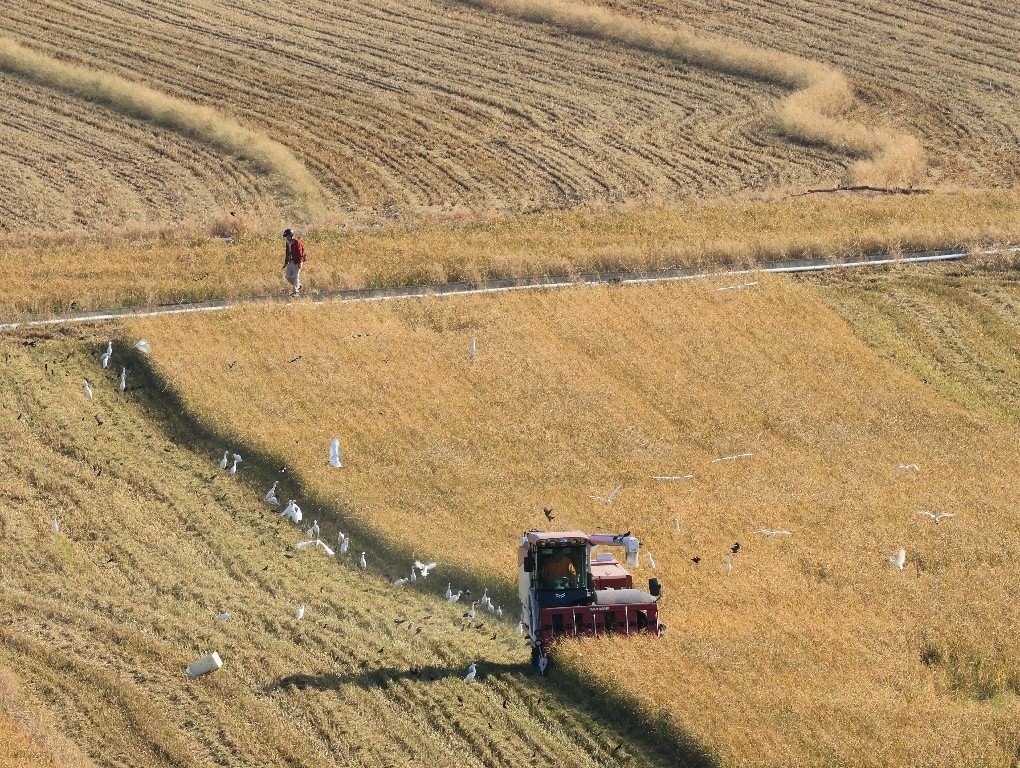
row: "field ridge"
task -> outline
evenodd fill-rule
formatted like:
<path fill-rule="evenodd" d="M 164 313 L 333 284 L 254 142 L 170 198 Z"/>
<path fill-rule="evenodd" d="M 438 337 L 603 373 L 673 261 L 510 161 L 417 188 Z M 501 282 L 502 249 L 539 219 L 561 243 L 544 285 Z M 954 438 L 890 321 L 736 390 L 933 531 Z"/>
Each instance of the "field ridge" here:
<path fill-rule="evenodd" d="M 527 20 L 554 24 L 569 31 L 659 54 L 723 73 L 763 80 L 794 90 L 774 108 L 773 123 L 788 137 L 802 143 L 824 145 L 838 151 L 867 158 L 853 167 L 853 177 L 857 183 L 915 181 L 924 170 L 924 151 L 917 138 L 906 133 L 871 126 L 839 117 L 855 106 L 856 98 L 846 76 L 833 67 L 795 55 L 700 32 L 686 25 L 676 28 L 637 19 L 606 9 L 558 0 L 461 0 L 466 4 L 515 16 Z"/>
<path fill-rule="evenodd" d="M 251 163 L 261 171 L 274 177 L 280 185 L 293 191 L 300 209 L 307 215 L 321 215 L 323 203 L 318 185 L 302 162 L 286 147 L 263 133 L 243 125 L 231 117 L 210 107 L 194 104 L 114 74 L 67 63 L 28 48 L 6 37 L 0 37 L 0 70 L 111 108 L 131 117 L 140 118 L 204 143 L 220 151 Z"/>

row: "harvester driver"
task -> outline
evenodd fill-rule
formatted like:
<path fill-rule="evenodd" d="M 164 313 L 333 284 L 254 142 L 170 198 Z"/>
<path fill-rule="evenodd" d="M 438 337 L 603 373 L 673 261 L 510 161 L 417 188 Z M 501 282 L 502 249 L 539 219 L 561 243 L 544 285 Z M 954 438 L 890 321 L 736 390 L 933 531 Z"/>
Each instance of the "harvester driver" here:
<path fill-rule="evenodd" d="M 576 583 L 577 572 L 574 564 L 562 549 L 557 549 L 544 559 L 541 571 L 541 577 L 544 582 L 550 583 L 565 579 L 570 584 Z"/>

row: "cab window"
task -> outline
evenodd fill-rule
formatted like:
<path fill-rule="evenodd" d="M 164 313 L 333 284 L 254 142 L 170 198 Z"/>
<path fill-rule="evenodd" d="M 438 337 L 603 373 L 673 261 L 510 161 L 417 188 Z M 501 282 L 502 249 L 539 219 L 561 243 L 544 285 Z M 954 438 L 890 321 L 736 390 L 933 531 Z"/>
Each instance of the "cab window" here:
<path fill-rule="evenodd" d="M 540 589 L 572 589 L 582 586 L 584 577 L 583 568 L 585 546 L 576 547 L 543 547 L 539 549 L 537 565 L 538 582 L 536 586 Z"/>

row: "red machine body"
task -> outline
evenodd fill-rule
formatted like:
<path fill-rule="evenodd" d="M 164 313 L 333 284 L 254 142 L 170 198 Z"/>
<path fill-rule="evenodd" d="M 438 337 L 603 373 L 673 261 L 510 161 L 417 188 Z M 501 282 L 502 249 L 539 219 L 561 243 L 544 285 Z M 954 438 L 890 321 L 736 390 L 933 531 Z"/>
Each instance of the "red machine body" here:
<path fill-rule="evenodd" d="M 547 667 L 549 650 L 560 637 L 648 634 L 659 635 L 663 628 L 659 621 L 657 601 L 661 590 L 656 579 L 649 580 L 649 592 L 634 589 L 632 575 L 608 552 L 597 553 L 592 559 L 592 549 L 601 546 L 623 546 L 629 560 L 636 563 L 640 542 L 630 535 L 588 534 L 579 531 L 561 532 L 541 532 L 531 531 L 522 538 L 520 551 L 519 590 L 522 603 L 522 623 L 527 627 L 534 660 L 543 673 Z"/>

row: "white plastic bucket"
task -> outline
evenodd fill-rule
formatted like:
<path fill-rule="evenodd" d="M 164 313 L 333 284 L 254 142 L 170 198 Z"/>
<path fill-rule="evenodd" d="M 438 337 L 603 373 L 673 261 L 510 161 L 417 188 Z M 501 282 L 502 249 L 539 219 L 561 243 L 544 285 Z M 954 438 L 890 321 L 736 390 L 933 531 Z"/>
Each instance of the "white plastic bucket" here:
<path fill-rule="evenodd" d="M 217 652 L 214 652 L 195 660 L 186 668 L 186 674 L 193 679 L 215 671 L 221 668 L 223 663 Z"/>

